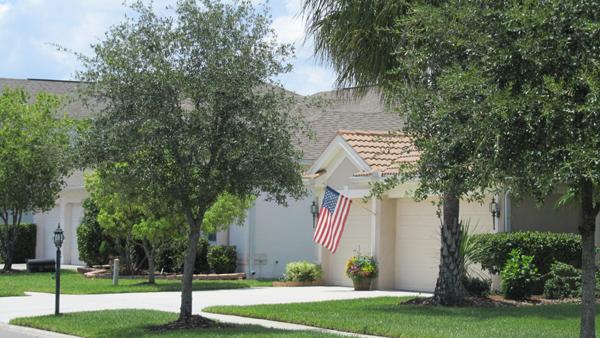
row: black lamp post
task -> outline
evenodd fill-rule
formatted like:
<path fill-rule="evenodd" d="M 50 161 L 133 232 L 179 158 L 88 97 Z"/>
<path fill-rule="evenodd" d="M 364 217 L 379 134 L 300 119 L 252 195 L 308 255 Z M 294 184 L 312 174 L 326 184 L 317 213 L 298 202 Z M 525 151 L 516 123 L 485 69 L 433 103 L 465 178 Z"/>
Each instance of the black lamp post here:
<path fill-rule="evenodd" d="M 311 213 L 313 217 L 313 228 L 315 228 L 316 224 L 316 220 L 319 214 L 319 210 L 316 199 L 315 201 L 314 199 L 313 201 L 310 208 Z"/>
<path fill-rule="evenodd" d="M 63 231 L 60 227 L 60 223 L 58 223 L 58 227 L 54 232 L 53 240 L 54 238 L 54 243 L 57 249 L 56 254 L 56 267 L 55 276 L 56 280 L 55 299 L 55 315 L 59 315 L 60 295 L 60 277 L 61 255 L 61 249 L 64 239 L 64 235 Z"/>
<path fill-rule="evenodd" d="M 496 226 L 496 218 L 500 216 L 500 210 L 499 205 L 495 199 L 496 198 L 492 198 L 492 199 L 489 206 L 491 214 L 492 214 L 493 222 L 493 230 L 495 230 Z"/>

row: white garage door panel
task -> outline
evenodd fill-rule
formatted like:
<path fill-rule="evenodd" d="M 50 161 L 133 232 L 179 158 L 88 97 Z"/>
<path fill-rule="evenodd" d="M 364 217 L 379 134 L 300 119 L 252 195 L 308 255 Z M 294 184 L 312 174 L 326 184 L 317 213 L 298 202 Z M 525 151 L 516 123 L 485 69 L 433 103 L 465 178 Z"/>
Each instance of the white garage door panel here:
<path fill-rule="evenodd" d="M 437 208 L 429 202 L 415 202 L 410 199 L 399 199 L 397 203 L 396 227 L 396 264 L 395 287 L 399 289 L 421 291 L 432 291 L 435 287 L 439 258 L 439 220 L 436 215 Z"/>

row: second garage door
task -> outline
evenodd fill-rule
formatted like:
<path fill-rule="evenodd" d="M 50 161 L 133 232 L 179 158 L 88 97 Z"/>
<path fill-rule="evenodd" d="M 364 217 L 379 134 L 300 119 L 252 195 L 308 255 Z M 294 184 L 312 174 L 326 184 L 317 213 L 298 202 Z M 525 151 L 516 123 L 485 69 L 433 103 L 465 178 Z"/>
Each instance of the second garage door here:
<path fill-rule="evenodd" d="M 407 198 L 397 200 L 396 218 L 395 279 L 395 288 L 403 290 L 424 291 L 430 292 L 434 290 L 438 271 L 440 242 L 439 237 L 440 221 L 436 214 L 437 207 L 428 201 L 416 202 Z"/>

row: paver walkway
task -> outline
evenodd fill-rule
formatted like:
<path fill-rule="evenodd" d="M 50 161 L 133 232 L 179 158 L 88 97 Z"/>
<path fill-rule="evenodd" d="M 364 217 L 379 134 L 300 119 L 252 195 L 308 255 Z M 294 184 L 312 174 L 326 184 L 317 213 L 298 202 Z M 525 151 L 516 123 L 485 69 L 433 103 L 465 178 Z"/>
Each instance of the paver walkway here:
<path fill-rule="evenodd" d="M 194 313 L 200 313 L 203 308 L 218 305 L 246 305 L 288 303 L 365 298 L 388 296 L 413 296 L 419 294 L 413 292 L 385 291 L 355 292 L 352 288 L 342 287 L 292 287 L 288 288 L 259 288 L 205 291 L 194 291 L 193 296 Z M 112 309 L 150 309 L 173 312 L 178 312 L 180 303 L 180 292 L 154 292 L 150 293 L 134 293 L 87 295 L 61 295 L 61 312 L 70 312 Z M 30 296 L 18 297 L 0 297 L 0 322 L 6 323 L 11 319 L 19 317 L 52 314 L 54 310 L 54 295 L 45 293 L 26 293 Z M 298 330 L 308 328 L 303 326 L 276 322 L 264 321 L 241 317 L 204 314 L 213 318 L 231 322 L 241 322 L 279 328 Z"/>

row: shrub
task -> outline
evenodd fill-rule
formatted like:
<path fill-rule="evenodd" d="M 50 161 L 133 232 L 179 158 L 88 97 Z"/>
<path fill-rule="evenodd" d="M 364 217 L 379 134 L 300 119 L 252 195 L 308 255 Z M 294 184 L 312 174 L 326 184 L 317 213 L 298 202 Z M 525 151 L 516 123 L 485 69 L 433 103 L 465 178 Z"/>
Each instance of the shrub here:
<path fill-rule="evenodd" d="M 478 297 L 484 297 L 490 294 L 491 288 L 491 281 L 482 279 L 481 278 L 465 276 L 462 280 L 463 285 L 465 289 L 471 296 Z"/>
<path fill-rule="evenodd" d="M 36 240 L 37 228 L 35 224 L 27 224 L 23 223 L 25 224 L 21 224 L 17 231 L 15 244 L 13 256 L 13 263 L 25 263 L 29 259 L 35 258 Z M 5 257 L 3 257 L 5 250 L 4 243 L 0 242 L 0 262 L 4 262 Z"/>
<path fill-rule="evenodd" d="M 544 285 L 544 292 L 543 290 L 544 297 L 551 299 L 560 299 L 576 297 L 580 294 L 581 286 L 581 271 L 575 268 L 574 266 L 560 262 L 556 262 L 551 266 L 551 270 Z"/>
<path fill-rule="evenodd" d="M 94 202 L 89 198 L 83 202 L 84 216 L 80 225 L 77 229 L 77 241 L 79 253 L 79 259 L 83 261 L 89 266 L 107 264 L 110 256 L 116 256 L 117 252 L 114 247 L 113 240 L 105 234 L 97 219 L 99 211 Z"/>
<path fill-rule="evenodd" d="M 286 270 L 284 276 L 284 281 L 306 282 L 310 282 L 318 280 L 321 278 L 321 269 L 319 265 L 305 261 L 300 261 L 298 262 L 291 262 L 286 265 Z"/>
<path fill-rule="evenodd" d="M 527 298 L 532 295 L 534 285 L 538 280 L 540 276 L 537 268 L 534 264 L 534 257 L 521 254 L 520 250 L 514 248 L 509 255 L 509 258 L 501 272 L 502 284 L 502 291 L 506 298 L 519 300 Z"/>
<path fill-rule="evenodd" d="M 550 270 L 552 263 L 557 262 L 561 262 L 573 265 L 578 268 L 581 267 L 581 236 L 576 234 L 561 233 L 539 232 L 531 231 L 529 232 L 497 233 L 493 234 L 479 234 L 474 236 L 475 241 L 479 251 L 475 259 L 475 263 L 480 263 L 483 269 L 487 270 L 492 273 L 498 273 L 505 265 L 512 250 L 517 249 L 524 255 L 534 256 L 533 263 L 542 275 L 547 274 Z"/>
<path fill-rule="evenodd" d="M 236 247 L 234 246 L 217 245 L 209 247 L 208 252 L 207 258 L 210 268 L 213 272 L 218 274 L 225 273 L 231 273 L 235 272 L 236 268 L 236 262 L 237 258 Z"/>
<path fill-rule="evenodd" d="M 378 272 L 377 263 L 374 257 L 358 254 L 358 255 L 351 257 L 348 261 L 346 265 L 346 272 L 347 276 L 353 280 L 360 280 L 366 278 L 375 278 Z"/>
<path fill-rule="evenodd" d="M 162 270 L 165 272 L 174 272 L 178 273 L 182 272 L 187 246 L 187 239 L 183 237 L 179 238 L 173 238 L 169 244 L 164 246 L 164 248 L 158 252 L 155 259 L 157 270 Z M 194 272 L 195 274 L 204 273 L 210 273 L 210 268 L 207 260 L 207 256 L 209 245 L 207 238 L 200 238 L 198 245 L 198 249 L 195 263 Z"/>

